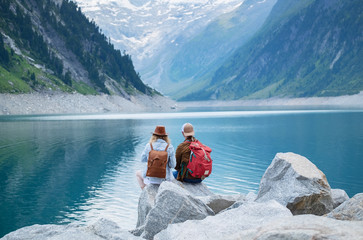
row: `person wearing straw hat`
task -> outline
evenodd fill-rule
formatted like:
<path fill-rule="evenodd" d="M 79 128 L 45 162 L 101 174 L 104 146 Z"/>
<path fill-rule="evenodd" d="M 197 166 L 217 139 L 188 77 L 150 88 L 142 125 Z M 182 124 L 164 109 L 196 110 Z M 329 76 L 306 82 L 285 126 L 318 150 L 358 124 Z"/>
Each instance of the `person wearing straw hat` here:
<path fill-rule="evenodd" d="M 182 127 L 181 132 L 185 139 L 182 143 L 178 145 L 175 155 L 176 155 L 176 165 L 175 170 L 178 170 L 173 172 L 174 177 L 179 181 L 190 183 L 198 183 L 202 182 L 203 179 L 194 177 L 189 174 L 187 174 L 187 170 L 186 166 L 188 165 L 191 153 L 191 151 L 189 147 L 191 143 L 196 141 L 198 140 L 194 137 L 195 133 L 194 130 L 193 125 L 189 123 L 185 123 Z"/>
<path fill-rule="evenodd" d="M 170 180 L 174 179 L 173 176 L 172 169 L 176 166 L 176 162 L 174 148 L 169 138 L 167 132 L 166 134 L 165 126 L 156 126 L 156 127 L 149 141 L 146 145 L 141 156 L 141 162 L 148 162 L 148 164 L 142 172 L 137 170 L 136 174 L 138 182 L 142 190 L 147 184 L 160 184 L 166 180 L 170 181 Z M 167 159 L 166 170 L 163 176 L 156 177 L 152 174 L 150 174 L 150 169 L 148 169 L 149 161 L 149 157 L 153 155 L 149 153 L 155 153 L 155 151 L 160 152 L 167 152 Z"/>

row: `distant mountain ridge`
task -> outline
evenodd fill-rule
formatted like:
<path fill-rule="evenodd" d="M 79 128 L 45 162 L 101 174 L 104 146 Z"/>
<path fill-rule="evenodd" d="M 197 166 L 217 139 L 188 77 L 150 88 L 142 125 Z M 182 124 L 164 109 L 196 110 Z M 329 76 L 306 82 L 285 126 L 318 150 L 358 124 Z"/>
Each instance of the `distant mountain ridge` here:
<path fill-rule="evenodd" d="M 0 0 L 0 92 L 18 93 L 59 91 L 64 92 L 77 92 L 85 94 L 95 94 L 102 93 L 119 95 L 128 98 L 135 93 L 151 95 L 157 92 L 144 84 L 135 70 L 130 56 L 115 49 L 108 39 L 94 22 L 89 21 L 74 2 L 67 0 L 24 0 L 20 1 Z"/>
<path fill-rule="evenodd" d="M 77 0 L 89 18 L 84 16 L 77 4 L 68 0 L 26 0 L 20 1 L 0 0 L 0 36 L 0 92 L 63 91 L 90 94 L 104 93 L 121 95 L 128 98 L 130 94 L 141 93 L 150 95 L 159 93 L 142 83 L 144 81 L 172 98 L 181 100 L 238 99 L 250 99 L 276 97 L 334 96 L 357 93 L 363 90 L 362 47 L 363 35 L 362 4 L 357 0 L 348 1 L 338 0 L 246 0 L 209 1 L 205 0 L 190 1 L 186 0 L 125 0 L 115 1 L 97 0 L 93 1 Z M 128 52 L 134 52 L 133 59 L 137 64 L 144 60 L 141 72 L 136 70 Z M 107 28 L 102 31 L 95 23 L 101 21 Z"/>
<path fill-rule="evenodd" d="M 363 57 L 362 47 L 363 35 L 363 4 L 358 0 L 347 1 L 339 0 L 311 0 L 307 1 L 291 0 L 279 0 L 275 5 L 269 17 L 261 28 L 249 42 L 243 45 L 214 73 L 210 83 L 201 90 L 185 96 L 183 100 L 225 99 L 285 97 L 334 96 L 357 93 L 363 89 L 363 70 L 361 61 Z"/>
<path fill-rule="evenodd" d="M 165 66 L 164 74 L 160 76 L 164 87 L 160 88 L 167 94 L 169 94 L 175 98 L 181 98 L 189 92 L 199 89 L 203 90 L 209 83 L 213 73 L 242 45 L 244 44 L 255 34 L 265 21 L 276 1 L 276 0 L 263 1 L 259 0 L 245 0 L 243 4 L 234 10 L 219 16 L 212 21 L 199 33 L 190 40 L 184 44 L 171 60 L 169 65 Z M 189 88 L 184 86 L 190 86 Z"/>
<path fill-rule="evenodd" d="M 362 4 L 357 0 L 348 1 L 336 0 L 247 0 L 238 2 L 231 0 L 225 2 L 226 10 L 217 12 L 207 17 L 202 14 L 210 14 L 212 9 L 222 8 L 217 1 L 206 1 L 200 0 L 193 2 L 182 0 L 175 1 L 123 0 L 116 3 L 104 1 L 93 1 L 77 0 L 87 9 L 86 14 L 100 20 L 100 15 L 109 20 L 107 29 L 117 46 L 127 45 L 127 41 L 133 41 L 141 55 L 134 58 L 144 59 L 141 75 L 146 82 L 174 99 L 187 100 L 227 99 L 285 97 L 334 96 L 357 93 L 363 90 L 362 69 L 360 61 L 362 57 Z M 116 29 L 117 22 L 125 22 Z M 116 39 L 121 34 L 125 39 Z M 165 23 L 171 19 L 170 25 Z M 112 33 L 112 28 L 117 34 Z"/>
<path fill-rule="evenodd" d="M 163 90 L 166 85 L 164 80 L 168 80 L 167 69 L 174 59 L 177 52 L 181 51 L 182 47 L 198 34 L 212 21 L 221 15 L 231 12 L 241 5 L 245 1 L 237 0 L 197 0 L 193 1 L 187 0 L 122 0 L 118 1 L 98 0 L 76 0 L 79 5 L 88 17 L 100 25 L 106 35 L 110 36 L 112 43 L 119 49 L 125 49 L 132 57 L 135 67 L 142 77 L 145 82 L 158 89 Z"/>

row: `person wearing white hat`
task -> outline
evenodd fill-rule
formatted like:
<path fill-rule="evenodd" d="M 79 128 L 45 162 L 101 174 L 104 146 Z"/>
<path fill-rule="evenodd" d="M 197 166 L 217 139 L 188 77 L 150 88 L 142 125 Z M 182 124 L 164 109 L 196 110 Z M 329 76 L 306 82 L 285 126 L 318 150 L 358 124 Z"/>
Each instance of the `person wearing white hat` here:
<path fill-rule="evenodd" d="M 190 157 L 191 151 L 188 146 L 193 142 L 197 141 L 197 140 L 194 136 L 195 134 L 193 125 L 189 123 L 185 123 L 182 127 L 181 131 L 185 139 L 183 143 L 179 144 L 176 150 L 175 157 L 176 155 L 176 165 L 175 169 L 178 170 L 173 172 L 175 178 L 179 181 L 191 183 L 199 183 L 203 180 L 200 178 L 196 178 L 188 174 L 186 166 L 188 165 Z"/>

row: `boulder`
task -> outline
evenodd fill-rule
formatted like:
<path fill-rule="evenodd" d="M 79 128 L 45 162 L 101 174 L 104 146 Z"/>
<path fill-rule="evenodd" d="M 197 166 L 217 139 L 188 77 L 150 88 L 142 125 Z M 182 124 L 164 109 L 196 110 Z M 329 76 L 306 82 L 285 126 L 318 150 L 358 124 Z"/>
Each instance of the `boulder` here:
<path fill-rule="evenodd" d="M 58 225 L 49 224 L 47 225 L 35 225 L 21 228 L 4 236 L 1 240 L 31 240 L 35 239 L 40 240 L 50 240 L 67 239 L 90 240 L 118 239 L 131 239 L 129 240 L 138 239 L 142 239 L 131 234 L 128 230 L 124 230 L 119 227 L 115 222 L 105 219 L 101 219 L 96 222 L 88 226 L 78 225 L 80 224 Z"/>
<path fill-rule="evenodd" d="M 217 214 L 222 211 L 229 208 L 230 207 L 237 202 L 241 202 L 246 201 L 246 196 L 245 196 L 241 194 L 237 194 L 233 195 L 215 195 L 199 197 L 197 198 L 201 200 L 213 210 L 215 214 Z"/>
<path fill-rule="evenodd" d="M 137 237 L 135 236 L 128 231 L 129 230 L 122 229 L 114 222 L 113 221 L 102 218 L 97 221 L 97 222 L 86 227 L 85 230 L 90 232 L 97 236 L 102 238 L 103 239 L 118 239 L 139 240 L 143 238 Z M 73 236 L 66 238 L 60 238 L 63 239 L 80 239 Z"/>
<path fill-rule="evenodd" d="M 192 195 L 190 190 L 185 189 L 194 187 L 190 185 L 186 188 L 175 182 L 168 182 L 166 181 L 161 184 L 155 197 L 155 202 L 153 207 L 149 210 L 147 214 L 143 213 L 138 216 L 146 216 L 145 220 L 137 220 L 141 223 L 144 222 L 144 226 L 139 226 L 139 230 L 143 230 L 141 237 L 148 239 L 152 239 L 157 233 L 166 228 L 170 224 L 183 222 L 187 220 L 194 219 L 202 220 L 206 217 L 214 214 L 213 210 L 199 199 Z M 204 188 L 205 184 L 194 184 L 195 188 Z M 200 194 L 204 194 L 202 190 Z"/>
<path fill-rule="evenodd" d="M 137 222 L 136 229 L 130 231 L 136 236 L 140 236 L 145 230 L 145 225 L 146 218 L 150 211 L 155 205 L 156 196 L 160 185 L 156 184 L 150 184 L 145 187 L 141 194 L 139 198 L 138 209 L 138 218 Z M 198 197 L 206 197 L 216 195 L 209 190 L 207 186 L 203 183 L 195 184 L 188 183 L 184 183 L 174 180 L 176 181 L 171 181 L 176 185 L 175 188 L 176 190 L 179 187 L 188 192 L 191 196 Z"/>
<path fill-rule="evenodd" d="M 168 228 L 155 235 L 154 240 L 183 239 L 218 239 L 235 240 L 239 239 L 250 240 L 266 240 L 270 239 L 289 240 L 294 239 L 298 240 L 309 239 L 332 239 L 336 240 L 355 239 L 363 239 L 363 221 L 341 221 L 311 214 L 293 216 L 287 208 L 273 200 L 263 203 L 251 202 L 247 202 L 238 208 L 223 212 L 215 216 L 211 216 L 199 221 L 195 220 L 177 224 L 169 225 Z"/>
<path fill-rule="evenodd" d="M 333 207 L 334 209 L 344 202 L 350 199 L 349 198 L 349 197 L 345 191 L 341 189 L 331 189 L 331 193 L 333 201 Z"/>
<path fill-rule="evenodd" d="M 139 227 L 144 225 L 146 217 L 150 210 L 154 207 L 155 203 L 155 198 L 157 194 L 159 186 L 158 184 L 150 184 L 145 187 L 141 194 L 139 198 L 138 207 L 138 218 L 136 227 L 138 228 Z"/>
<path fill-rule="evenodd" d="M 214 216 L 209 216 L 201 221 L 193 220 L 182 223 L 169 225 L 167 229 L 163 230 L 154 237 L 155 240 L 184 239 L 226 239 L 226 237 L 230 236 L 237 232 L 246 230 L 256 228 L 262 224 L 268 222 L 273 221 L 280 217 L 292 216 L 291 212 L 285 207 L 273 200 L 264 203 L 248 202 L 237 208 L 226 211 Z"/>
<path fill-rule="evenodd" d="M 359 221 L 363 221 L 363 193 L 359 193 L 354 196 L 350 199 L 346 201 L 336 208 L 331 212 L 327 215 L 327 217 L 336 219 L 341 220 Z"/>
<path fill-rule="evenodd" d="M 246 201 L 255 201 L 257 197 L 257 196 L 258 195 L 253 192 L 249 192 L 246 196 Z"/>
<path fill-rule="evenodd" d="M 241 197 L 237 199 L 235 203 L 234 203 L 230 206 L 227 208 L 221 211 L 222 212 L 227 211 L 232 209 L 237 208 L 246 203 L 247 202 L 254 202 L 257 196 L 254 192 L 250 192 L 245 196 L 241 195 Z"/>
<path fill-rule="evenodd" d="M 333 201 L 331 195 L 331 189 L 325 175 L 311 162 L 306 158 L 297 154 L 291 153 L 277 153 L 271 164 L 267 169 L 262 178 L 260 183 L 258 195 L 256 201 L 263 202 L 274 199 L 291 210 L 294 215 L 301 214 L 308 214 L 323 215 L 329 212 L 333 209 Z"/>
<path fill-rule="evenodd" d="M 214 193 L 210 191 L 206 184 L 202 183 L 195 184 L 191 183 L 179 182 L 181 181 L 173 180 L 175 181 L 171 181 L 175 184 L 189 192 L 192 196 L 196 197 L 211 196 L 215 195 Z"/>
<path fill-rule="evenodd" d="M 291 240 L 332 239 L 336 240 L 357 239 L 363 239 L 363 222 L 344 222 L 337 220 L 314 215 L 300 215 L 296 216 L 281 218 L 264 224 L 256 228 L 245 231 L 239 231 L 223 238 L 227 240 L 237 239 L 250 240 L 269 240 L 273 239 L 284 240 Z"/>

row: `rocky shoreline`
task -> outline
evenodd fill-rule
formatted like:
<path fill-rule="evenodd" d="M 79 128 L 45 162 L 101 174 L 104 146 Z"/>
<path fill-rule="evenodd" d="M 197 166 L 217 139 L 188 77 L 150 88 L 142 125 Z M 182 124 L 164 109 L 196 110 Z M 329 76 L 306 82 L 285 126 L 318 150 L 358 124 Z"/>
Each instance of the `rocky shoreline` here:
<path fill-rule="evenodd" d="M 332 97 L 317 97 L 295 98 L 271 98 L 265 99 L 243 100 L 236 100 L 230 101 L 228 100 L 224 101 L 216 100 L 204 101 L 192 102 L 194 101 L 186 102 L 179 102 L 178 105 L 185 107 L 196 107 L 194 106 L 203 107 L 231 107 L 246 106 L 244 107 L 253 106 L 263 106 L 267 107 L 280 106 L 323 106 L 340 107 L 344 107 L 363 108 L 363 92 L 358 93 L 360 94 L 342 96 Z"/>
<path fill-rule="evenodd" d="M 147 112 L 155 112 L 170 111 L 175 105 L 174 101 L 165 97 L 157 95 L 150 97 L 151 96 L 141 95 L 131 96 L 127 99 L 123 97 L 115 95 L 84 95 L 77 93 L 70 94 L 64 93 L 33 93 L 29 94 L 0 94 L 0 115 L 9 115 L 62 114 L 76 114 L 99 113 L 124 113 Z"/>
<path fill-rule="evenodd" d="M 189 184 L 176 181 L 164 182 L 160 185 L 149 185 L 142 192 L 139 198 L 138 211 L 138 221 L 135 229 L 130 230 L 122 229 L 122 223 L 116 223 L 110 220 L 102 218 L 96 222 L 86 226 L 74 224 L 64 225 L 35 225 L 19 229 L 4 236 L 1 240 L 30 239 L 152 239 L 158 240 L 181 239 L 251 239 L 255 240 L 278 239 L 363 239 L 363 193 L 357 194 L 351 198 L 342 189 L 331 189 L 325 175 L 312 163 L 305 157 L 292 153 L 278 153 L 262 177 L 258 194 L 217 195 L 211 192 L 205 184 Z"/>
<path fill-rule="evenodd" d="M 159 112 L 174 111 L 186 108 L 199 107 L 259 107 L 288 106 L 292 107 L 307 106 L 325 106 L 349 108 L 363 108 L 363 92 L 350 96 L 328 97 L 296 98 L 277 98 L 253 100 L 220 101 L 176 102 L 169 98 L 156 95 L 152 97 L 143 95 L 131 96 L 127 99 L 123 97 L 114 95 L 84 95 L 77 93 L 70 94 L 66 93 L 53 92 L 51 93 L 11 94 L 0 94 L 0 115 L 61 114 L 122 113 L 151 112 Z"/>

